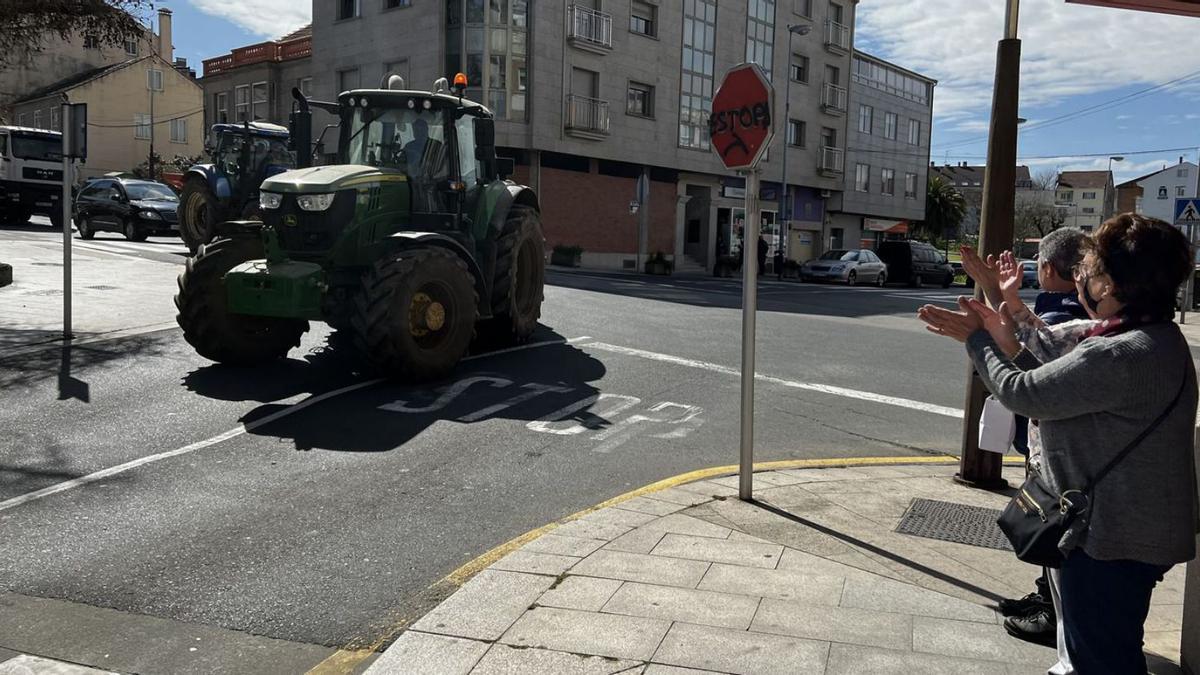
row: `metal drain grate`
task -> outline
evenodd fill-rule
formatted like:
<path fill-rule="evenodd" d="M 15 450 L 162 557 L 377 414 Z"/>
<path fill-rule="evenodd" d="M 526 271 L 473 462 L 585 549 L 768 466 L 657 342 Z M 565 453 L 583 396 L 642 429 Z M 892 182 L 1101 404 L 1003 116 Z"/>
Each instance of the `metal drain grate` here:
<path fill-rule="evenodd" d="M 1000 510 L 926 499 L 914 499 L 897 527 L 896 532 L 915 536 L 1002 550 L 1012 550 L 1007 539 L 996 523 Z"/>

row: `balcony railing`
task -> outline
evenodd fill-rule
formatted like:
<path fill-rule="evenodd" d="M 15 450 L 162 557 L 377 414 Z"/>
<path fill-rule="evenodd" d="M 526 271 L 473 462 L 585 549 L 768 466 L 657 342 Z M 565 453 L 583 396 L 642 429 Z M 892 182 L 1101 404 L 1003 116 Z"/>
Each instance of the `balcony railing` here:
<path fill-rule="evenodd" d="M 825 111 L 844 114 L 847 110 L 847 100 L 848 94 L 846 89 L 837 85 L 830 83 L 824 83 L 822 91 L 822 105 Z"/>
<path fill-rule="evenodd" d="M 825 46 L 842 51 L 849 51 L 850 47 L 850 29 L 846 26 L 828 19 L 825 28 Z"/>
<path fill-rule="evenodd" d="M 568 37 L 570 41 L 578 46 L 595 50 L 612 50 L 612 18 L 610 14 L 586 7 L 571 5 L 569 9 L 569 30 Z"/>
<path fill-rule="evenodd" d="M 844 149 L 828 146 L 821 146 L 818 164 L 818 172 L 824 174 L 829 175 L 844 174 Z"/>
<path fill-rule="evenodd" d="M 306 36 L 285 42 L 267 42 L 233 49 L 229 54 L 203 61 L 203 69 L 205 77 L 256 63 L 287 61 L 311 56 L 311 37 Z"/>
<path fill-rule="evenodd" d="M 598 135 L 600 136 L 609 134 L 609 125 L 610 113 L 608 101 L 576 95 L 567 95 L 567 106 L 566 129 L 584 136 Z"/>

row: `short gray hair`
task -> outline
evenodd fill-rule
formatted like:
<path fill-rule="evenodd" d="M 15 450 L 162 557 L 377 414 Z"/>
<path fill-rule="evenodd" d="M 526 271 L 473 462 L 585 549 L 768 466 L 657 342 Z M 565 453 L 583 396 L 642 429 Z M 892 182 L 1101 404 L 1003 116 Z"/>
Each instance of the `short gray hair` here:
<path fill-rule="evenodd" d="M 1088 235 L 1082 230 L 1072 227 L 1068 227 L 1055 230 L 1043 237 L 1039 244 L 1039 263 L 1049 263 L 1057 274 L 1064 280 L 1070 280 L 1073 276 L 1073 268 L 1081 262 L 1085 252 L 1088 239 Z"/>

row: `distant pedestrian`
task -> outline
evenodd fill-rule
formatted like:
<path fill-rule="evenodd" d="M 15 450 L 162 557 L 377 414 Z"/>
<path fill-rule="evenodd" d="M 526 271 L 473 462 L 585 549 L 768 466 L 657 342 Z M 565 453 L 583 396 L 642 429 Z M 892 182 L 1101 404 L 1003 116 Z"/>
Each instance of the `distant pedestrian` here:
<path fill-rule="evenodd" d="M 768 252 L 769 244 L 760 232 L 758 239 L 757 257 L 758 259 L 758 273 L 761 277 L 764 273 L 766 260 L 768 256 Z"/>

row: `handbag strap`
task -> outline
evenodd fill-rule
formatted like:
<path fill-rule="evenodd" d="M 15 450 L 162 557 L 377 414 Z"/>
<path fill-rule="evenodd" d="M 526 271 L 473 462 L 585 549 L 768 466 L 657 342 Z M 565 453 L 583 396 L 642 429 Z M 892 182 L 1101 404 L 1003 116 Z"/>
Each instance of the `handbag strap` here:
<path fill-rule="evenodd" d="M 1087 484 L 1082 491 L 1085 495 L 1090 495 L 1092 489 L 1118 464 L 1150 434 L 1156 429 L 1177 406 L 1189 380 L 1189 369 L 1185 367 L 1181 384 L 1173 400 L 1162 413 L 1115 457 L 1094 477 Z"/>

